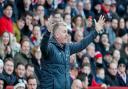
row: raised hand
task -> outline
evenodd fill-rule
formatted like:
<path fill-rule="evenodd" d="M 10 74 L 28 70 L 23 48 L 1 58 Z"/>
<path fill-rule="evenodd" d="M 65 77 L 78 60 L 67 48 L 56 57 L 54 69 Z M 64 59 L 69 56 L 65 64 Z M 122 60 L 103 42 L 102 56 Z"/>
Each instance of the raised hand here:
<path fill-rule="evenodd" d="M 64 22 L 63 19 L 64 18 L 60 18 L 58 22 L 55 22 L 54 18 L 55 19 L 53 16 L 50 16 L 46 25 L 46 26 L 48 30 L 48 31 L 52 33 L 54 31 L 52 31 L 54 27 L 55 24 L 60 22 Z"/>
<path fill-rule="evenodd" d="M 100 32 L 102 30 L 105 23 L 105 19 L 103 15 L 102 14 L 99 18 L 99 20 L 97 21 L 94 19 L 95 24 L 95 28 L 97 32 Z"/>

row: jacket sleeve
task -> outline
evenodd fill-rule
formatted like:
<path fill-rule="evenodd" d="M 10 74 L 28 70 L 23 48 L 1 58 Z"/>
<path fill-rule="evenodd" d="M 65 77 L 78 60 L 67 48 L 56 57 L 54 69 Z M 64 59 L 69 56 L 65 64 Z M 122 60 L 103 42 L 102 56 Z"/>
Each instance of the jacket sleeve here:
<path fill-rule="evenodd" d="M 48 53 L 48 44 L 50 36 L 50 32 L 46 31 L 46 33 L 45 33 L 41 42 L 41 50 L 42 54 L 46 56 Z"/>
<path fill-rule="evenodd" d="M 71 43 L 69 44 L 70 54 L 73 54 L 81 51 L 87 47 L 92 41 L 93 43 L 94 38 L 99 34 L 95 31 L 92 31 L 91 33 L 82 40 L 79 42 Z"/>

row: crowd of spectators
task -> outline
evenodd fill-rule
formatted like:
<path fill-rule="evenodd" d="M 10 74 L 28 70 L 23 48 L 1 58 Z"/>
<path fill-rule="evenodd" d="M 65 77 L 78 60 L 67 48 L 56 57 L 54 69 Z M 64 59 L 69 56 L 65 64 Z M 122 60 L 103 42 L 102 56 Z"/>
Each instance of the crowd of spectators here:
<path fill-rule="evenodd" d="M 71 89 L 85 89 L 89 86 L 97 87 L 114 86 L 128 86 L 128 0 L 0 0 L 0 89 L 6 89 L 10 87 L 14 87 L 14 89 L 43 89 L 40 87 L 42 63 L 44 59 L 40 47 L 41 40 L 43 39 L 43 36 L 47 29 L 48 19 L 51 16 L 53 16 L 55 22 L 63 18 L 63 20 L 66 24 L 68 31 L 68 42 L 80 42 L 84 38 L 90 36 L 91 31 L 95 30 L 95 26 L 94 19 L 98 20 L 100 15 L 104 15 L 105 19 L 104 29 L 102 31 L 87 48 L 80 52 L 70 56 L 70 69 Z"/>

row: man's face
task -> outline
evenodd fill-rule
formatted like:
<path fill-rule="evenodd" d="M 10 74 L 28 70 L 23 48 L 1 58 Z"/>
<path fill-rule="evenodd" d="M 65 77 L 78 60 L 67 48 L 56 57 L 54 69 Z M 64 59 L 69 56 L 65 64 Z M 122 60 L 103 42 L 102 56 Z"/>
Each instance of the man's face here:
<path fill-rule="evenodd" d="M 4 11 L 4 15 L 9 18 L 13 17 L 12 16 L 13 11 L 11 6 L 7 6 L 5 10 Z"/>
<path fill-rule="evenodd" d="M 54 22 L 60 22 L 61 18 L 61 15 L 59 14 L 55 14 L 53 18 Z"/>
<path fill-rule="evenodd" d="M 29 79 L 28 82 L 27 86 L 28 88 L 26 89 L 37 89 L 37 83 L 36 79 Z"/>
<path fill-rule="evenodd" d="M 62 25 L 60 25 L 57 29 L 55 33 L 56 40 L 60 43 L 63 44 L 67 43 L 68 39 L 67 37 L 68 37 L 67 29 L 66 26 Z"/>
<path fill-rule="evenodd" d="M 28 77 L 33 75 L 34 73 L 34 67 L 28 66 L 28 68 L 26 70 L 26 76 Z"/>
<path fill-rule="evenodd" d="M 4 66 L 4 69 L 7 74 L 11 75 L 13 73 L 14 67 L 14 63 L 11 61 L 7 61 Z"/>
<path fill-rule="evenodd" d="M 111 63 L 108 70 L 111 75 L 116 76 L 117 72 L 117 64 L 115 63 Z"/>
<path fill-rule="evenodd" d="M 33 19 L 32 16 L 28 15 L 27 15 L 25 19 L 26 25 L 29 26 L 31 24 Z"/>
<path fill-rule="evenodd" d="M 27 55 L 29 54 L 30 50 L 30 45 L 28 41 L 26 41 L 22 43 L 22 52 Z"/>
<path fill-rule="evenodd" d="M 20 77 L 24 77 L 25 75 L 25 66 L 23 65 L 19 65 L 16 70 L 17 76 Z"/>
<path fill-rule="evenodd" d="M 118 20 L 117 19 L 113 19 L 112 22 L 112 28 L 117 29 L 118 25 Z"/>

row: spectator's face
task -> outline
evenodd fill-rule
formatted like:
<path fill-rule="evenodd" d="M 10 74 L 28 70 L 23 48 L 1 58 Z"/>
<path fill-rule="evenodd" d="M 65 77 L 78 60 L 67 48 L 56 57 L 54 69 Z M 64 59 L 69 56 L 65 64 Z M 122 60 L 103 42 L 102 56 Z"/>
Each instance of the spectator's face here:
<path fill-rule="evenodd" d="M 108 70 L 111 75 L 116 76 L 117 72 L 117 64 L 116 63 L 112 63 L 109 65 L 109 69 Z"/>
<path fill-rule="evenodd" d="M 76 31 L 74 39 L 75 39 L 75 41 L 79 42 L 83 39 L 83 35 L 82 31 Z"/>
<path fill-rule="evenodd" d="M 18 77 L 22 77 L 21 78 L 25 76 L 25 66 L 23 65 L 19 65 L 16 69 L 16 73 Z"/>
<path fill-rule="evenodd" d="M 113 19 L 112 22 L 112 28 L 117 29 L 118 27 L 118 20 L 117 19 Z"/>
<path fill-rule="evenodd" d="M 11 75 L 13 73 L 14 69 L 14 63 L 11 61 L 7 61 L 4 66 L 4 69 L 7 74 Z"/>
<path fill-rule="evenodd" d="M 64 13 L 66 13 L 70 14 L 71 12 L 71 7 L 69 6 L 67 6 L 64 11 Z"/>
<path fill-rule="evenodd" d="M 23 20 L 18 20 L 17 23 L 18 27 L 20 30 L 24 28 L 25 25 L 25 21 Z"/>
<path fill-rule="evenodd" d="M 44 7 L 42 6 L 38 6 L 37 11 L 37 15 L 44 16 Z"/>
<path fill-rule="evenodd" d="M 109 11 L 110 10 L 110 6 L 111 0 L 110 2 L 106 2 L 105 1 L 104 6 L 106 9 L 107 10 Z"/>
<path fill-rule="evenodd" d="M 76 20 L 75 24 L 76 23 L 75 25 L 77 26 L 81 26 L 82 24 L 82 18 L 81 17 L 77 17 Z"/>
<path fill-rule="evenodd" d="M 64 44 L 68 42 L 68 35 L 66 26 L 62 25 L 60 25 L 57 29 L 55 33 L 55 37 L 56 39 L 60 44 Z"/>
<path fill-rule="evenodd" d="M 41 35 L 40 31 L 40 27 L 36 26 L 35 26 L 33 30 L 33 36 L 37 38 L 38 40 L 38 37 L 42 36 Z"/>
<path fill-rule="evenodd" d="M 95 46 L 91 46 L 91 45 L 87 47 L 87 52 L 89 56 L 93 58 L 95 54 Z"/>
<path fill-rule="evenodd" d="M 90 0 L 86 0 L 85 3 L 85 9 L 89 11 L 91 10 L 91 4 Z"/>
<path fill-rule="evenodd" d="M 41 50 L 37 50 L 35 53 L 35 58 L 39 60 L 41 59 L 42 53 L 41 55 Z"/>
<path fill-rule="evenodd" d="M 124 73 L 125 73 L 126 69 L 126 66 L 123 64 L 119 64 L 118 67 L 119 72 Z"/>
<path fill-rule="evenodd" d="M 28 77 L 34 75 L 34 67 L 28 66 L 26 70 L 26 76 Z"/>
<path fill-rule="evenodd" d="M 4 86 L 4 81 L 2 80 L 0 80 L 0 89 L 5 89 L 3 88 Z"/>
<path fill-rule="evenodd" d="M 31 3 L 31 0 L 23 0 L 25 8 L 26 7 L 30 7 Z"/>
<path fill-rule="evenodd" d="M 25 19 L 26 25 L 29 26 L 32 22 L 32 17 L 33 16 L 27 15 Z"/>
<path fill-rule="evenodd" d="M 115 40 L 115 41 L 114 45 L 116 49 L 120 50 L 122 47 L 122 39 L 118 38 Z"/>
<path fill-rule="evenodd" d="M 122 29 L 126 28 L 125 27 L 125 22 L 123 18 L 121 19 L 120 19 L 119 23 L 119 27 Z"/>
<path fill-rule="evenodd" d="M 83 11 L 83 3 L 81 2 L 79 2 L 77 6 L 78 11 Z"/>
<path fill-rule="evenodd" d="M 4 11 L 4 15 L 9 18 L 13 17 L 12 16 L 13 11 L 11 6 L 7 6 L 5 10 Z"/>
<path fill-rule="evenodd" d="M 36 15 L 34 17 L 33 15 L 32 24 L 33 25 L 38 25 L 39 23 L 40 18 L 38 17 L 40 16 Z"/>
<path fill-rule="evenodd" d="M 114 14 L 116 11 L 116 5 L 115 4 L 111 5 L 110 11 L 111 10 Z"/>
<path fill-rule="evenodd" d="M 55 14 L 53 18 L 54 22 L 60 22 L 61 18 L 61 15 L 59 14 Z"/>
<path fill-rule="evenodd" d="M 72 88 L 70 89 L 82 89 L 82 82 L 79 80 L 74 80 L 72 86 Z"/>
<path fill-rule="evenodd" d="M 97 74 L 97 78 L 98 77 L 102 79 L 106 78 L 105 77 L 105 70 L 104 69 L 100 69 Z"/>
<path fill-rule="evenodd" d="M 70 25 L 71 23 L 71 16 L 70 15 L 66 15 L 64 21 L 68 24 Z"/>
<path fill-rule="evenodd" d="M 22 44 L 22 49 L 21 49 L 24 54 L 28 55 L 30 51 L 30 45 L 28 41 L 24 41 Z"/>
<path fill-rule="evenodd" d="M 101 37 L 101 41 L 103 44 L 108 43 L 108 36 L 105 34 L 104 33 Z"/>
<path fill-rule="evenodd" d="M 90 74 L 91 70 L 89 66 L 85 66 L 82 68 L 82 72 L 88 75 Z"/>
<path fill-rule="evenodd" d="M 0 0 L 0 3 L 3 3 L 4 0 Z"/>
<path fill-rule="evenodd" d="M 37 89 L 37 83 L 36 79 L 30 79 L 28 80 L 27 89 Z"/>
<path fill-rule="evenodd" d="M 113 52 L 113 56 L 114 60 L 118 62 L 120 58 L 120 51 L 116 50 Z"/>
<path fill-rule="evenodd" d="M 4 32 L 2 37 L 3 43 L 4 45 L 8 45 L 9 41 L 9 33 L 5 32 Z"/>

